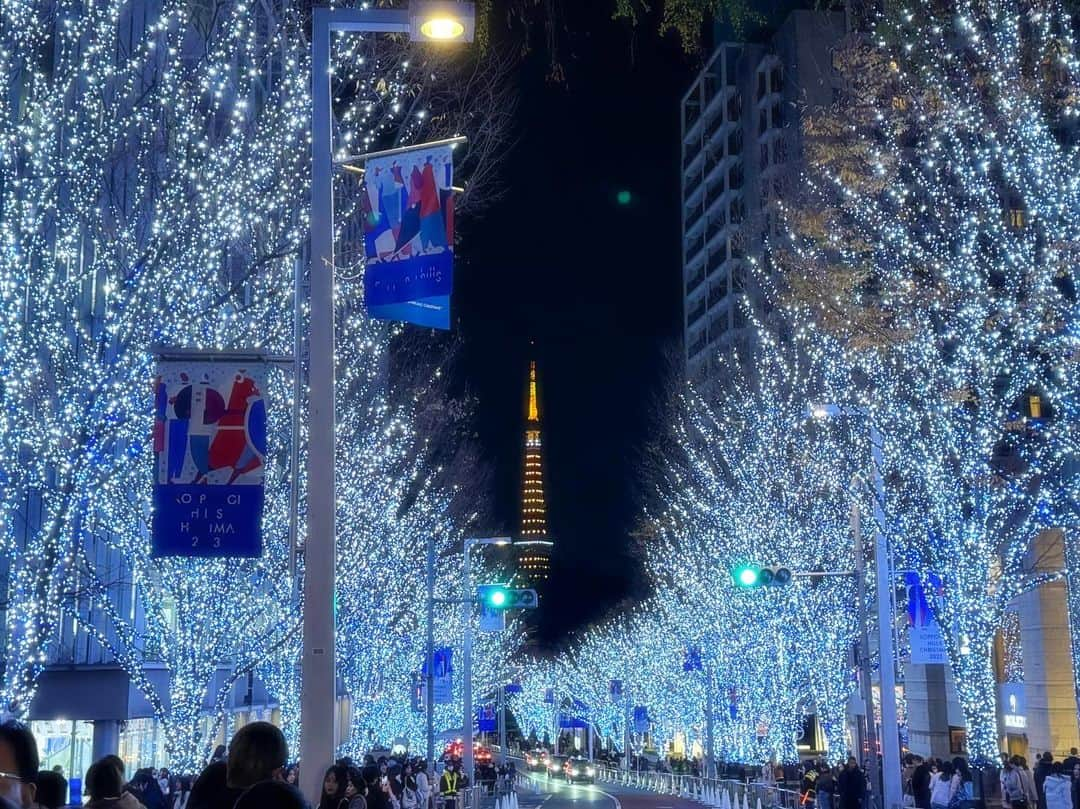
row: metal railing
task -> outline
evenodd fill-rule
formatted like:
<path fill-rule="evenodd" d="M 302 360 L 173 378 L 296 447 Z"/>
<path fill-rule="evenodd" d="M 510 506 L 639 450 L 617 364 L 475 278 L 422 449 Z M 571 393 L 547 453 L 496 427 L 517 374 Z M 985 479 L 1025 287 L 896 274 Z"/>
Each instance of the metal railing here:
<path fill-rule="evenodd" d="M 597 770 L 597 780 L 664 795 L 673 795 L 695 800 L 715 809 L 801 809 L 801 794 L 797 791 L 757 782 L 746 783 L 731 779 L 711 779 L 682 774 L 651 771 L 638 772 L 599 766 Z"/>

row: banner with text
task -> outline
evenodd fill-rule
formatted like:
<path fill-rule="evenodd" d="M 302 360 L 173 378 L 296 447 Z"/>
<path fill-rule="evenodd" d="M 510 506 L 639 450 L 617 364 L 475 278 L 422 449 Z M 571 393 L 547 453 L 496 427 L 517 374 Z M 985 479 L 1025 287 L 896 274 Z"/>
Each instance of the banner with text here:
<path fill-rule="evenodd" d="M 454 201 L 452 145 L 422 146 L 366 161 L 365 192 L 361 197 L 365 242 L 365 303 L 371 316 L 380 319 L 402 321 L 439 329 L 450 329 L 450 297 L 453 283 Z"/>
<path fill-rule="evenodd" d="M 943 596 L 943 590 L 940 578 L 932 574 L 928 575 L 929 595 L 917 572 L 907 572 L 905 576 L 905 585 L 907 590 L 910 656 L 910 663 L 924 665 L 948 663 L 948 656 L 944 641 L 928 596 L 938 602 Z"/>
<path fill-rule="evenodd" d="M 155 556 L 226 557 L 256 557 L 262 554 L 261 520 L 264 500 L 264 461 L 266 450 L 266 410 L 261 391 L 265 389 L 264 365 L 192 360 L 162 360 L 158 364 L 154 388 L 154 513 L 152 523 L 152 551 Z"/>

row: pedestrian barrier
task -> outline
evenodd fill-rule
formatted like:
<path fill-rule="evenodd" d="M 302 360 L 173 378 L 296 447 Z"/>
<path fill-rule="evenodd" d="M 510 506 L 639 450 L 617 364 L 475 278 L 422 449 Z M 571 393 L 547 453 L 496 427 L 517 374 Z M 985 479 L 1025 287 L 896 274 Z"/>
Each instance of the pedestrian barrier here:
<path fill-rule="evenodd" d="M 639 771 L 601 767 L 597 768 L 597 780 L 663 795 L 679 796 L 693 800 L 711 809 L 801 809 L 801 795 L 796 791 L 757 782 L 743 782 L 732 779 L 709 779 L 683 774 L 653 771 Z"/>

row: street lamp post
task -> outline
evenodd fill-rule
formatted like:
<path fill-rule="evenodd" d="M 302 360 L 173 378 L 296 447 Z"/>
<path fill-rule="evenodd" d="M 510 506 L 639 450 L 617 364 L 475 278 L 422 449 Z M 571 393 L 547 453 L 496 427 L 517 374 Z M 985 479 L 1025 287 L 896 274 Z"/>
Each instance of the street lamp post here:
<path fill-rule="evenodd" d="M 463 664 L 464 668 L 463 687 L 463 770 L 470 786 L 474 786 L 474 759 L 472 727 L 473 723 L 472 692 L 472 616 L 475 599 L 471 582 L 471 548 L 476 545 L 509 545 L 512 540 L 508 537 L 491 537 L 487 538 L 466 538 L 464 543 L 463 566 L 463 591 L 462 595 L 464 624 L 463 633 Z"/>
<path fill-rule="evenodd" d="M 471 3 L 421 1 L 406 9 L 334 8 L 315 7 L 312 11 L 312 71 L 311 132 L 312 158 L 310 232 L 309 363 L 309 423 L 320 426 L 310 432 L 307 493 L 308 527 L 304 553 L 304 595 L 301 712 L 303 730 L 301 745 L 301 783 L 307 796 L 320 795 L 323 768 L 332 762 L 337 739 L 334 594 L 336 553 L 334 448 L 335 428 L 333 191 L 333 138 L 331 99 L 330 38 L 333 31 L 404 33 L 415 39 L 471 40 L 473 25 Z M 295 306 L 301 308 L 302 278 L 297 272 Z"/>
<path fill-rule="evenodd" d="M 808 409 L 814 418 L 852 417 L 864 419 L 868 426 L 871 454 L 871 476 L 873 500 L 875 564 L 882 730 L 880 741 L 882 752 L 881 787 L 881 809 L 896 809 L 902 805 L 901 769 L 895 689 L 895 652 L 893 646 L 891 596 L 892 581 L 887 544 L 887 535 L 884 509 L 885 495 L 882 473 L 884 440 L 865 408 L 815 404 Z M 873 705 L 871 701 L 866 707 L 869 727 L 873 724 Z M 871 764 L 876 765 L 876 750 L 870 750 Z M 861 541 L 858 547 L 861 557 Z"/>

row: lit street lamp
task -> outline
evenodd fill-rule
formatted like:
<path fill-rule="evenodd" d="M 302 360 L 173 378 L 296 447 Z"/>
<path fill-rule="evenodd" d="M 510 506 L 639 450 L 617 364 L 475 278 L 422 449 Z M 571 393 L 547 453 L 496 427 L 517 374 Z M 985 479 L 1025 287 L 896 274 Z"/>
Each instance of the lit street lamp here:
<path fill-rule="evenodd" d="M 336 553 L 334 448 L 335 428 L 333 191 L 332 186 L 333 156 L 331 93 L 330 40 L 332 32 L 402 33 L 419 40 L 471 41 L 476 22 L 472 3 L 422 0 L 405 9 L 314 7 L 312 31 L 312 193 L 310 221 L 309 376 L 309 422 L 319 427 L 310 431 L 307 493 L 308 529 L 304 555 L 305 562 L 301 704 L 301 784 L 308 797 L 320 795 L 323 768 L 332 763 L 337 738 L 334 598 Z M 301 307 L 301 276 L 297 272 L 295 306 Z"/>

